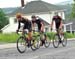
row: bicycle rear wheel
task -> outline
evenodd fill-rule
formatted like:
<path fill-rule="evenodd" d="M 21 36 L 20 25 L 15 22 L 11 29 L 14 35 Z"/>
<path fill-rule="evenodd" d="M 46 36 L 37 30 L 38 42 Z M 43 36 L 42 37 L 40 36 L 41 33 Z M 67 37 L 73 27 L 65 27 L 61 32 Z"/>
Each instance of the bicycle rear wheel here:
<path fill-rule="evenodd" d="M 19 37 L 17 41 L 17 49 L 20 53 L 24 53 L 26 50 L 26 46 L 27 48 L 26 43 L 26 41 L 24 37 Z"/>
<path fill-rule="evenodd" d="M 59 44 L 59 36 L 56 34 L 55 33 L 53 40 L 53 44 L 54 48 L 58 48 Z"/>

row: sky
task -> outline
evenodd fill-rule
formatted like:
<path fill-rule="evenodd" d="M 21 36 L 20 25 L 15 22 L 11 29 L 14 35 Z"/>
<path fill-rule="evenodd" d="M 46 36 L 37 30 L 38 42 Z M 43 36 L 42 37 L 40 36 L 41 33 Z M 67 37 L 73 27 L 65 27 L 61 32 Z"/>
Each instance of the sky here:
<path fill-rule="evenodd" d="M 20 0 L 0 0 L 0 8 L 4 8 L 11 7 L 17 7 L 21 6 L 21 4 Z M 61 2 L 67 1 L 69 0 L 41 0 L 52 4 L 53 4 Z M 35 0 L 24 0 L 27 2 L 33 1 Z"/>

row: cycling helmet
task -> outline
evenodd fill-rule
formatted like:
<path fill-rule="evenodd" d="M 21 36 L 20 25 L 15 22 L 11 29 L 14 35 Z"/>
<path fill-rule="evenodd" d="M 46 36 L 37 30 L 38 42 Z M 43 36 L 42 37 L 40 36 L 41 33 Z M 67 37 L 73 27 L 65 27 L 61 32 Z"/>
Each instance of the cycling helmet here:
<path fill-rule="evenodd" d="M 21 13 L 17 13 L 16 16 L 16 18 L 21 18 L 22 17 Z"/>
<path fill-rule="evenodd" d="M 36 16 L 34 15 L 32 15 L 31 18 L 36 18 Z"/>

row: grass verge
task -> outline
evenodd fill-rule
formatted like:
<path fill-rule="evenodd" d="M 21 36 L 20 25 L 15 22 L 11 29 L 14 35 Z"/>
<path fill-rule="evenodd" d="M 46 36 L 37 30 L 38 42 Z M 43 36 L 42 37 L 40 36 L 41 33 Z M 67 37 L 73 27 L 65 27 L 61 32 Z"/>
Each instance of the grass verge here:
<path fill-rule="evenodd" d="M 18 37 L 20 36 L 15 33 L 8 34 L 4 34 L 0 33 L 0 43 L 15 43 L 16 42 Z M 65 36 L 68 38 L 75 38 L 75 33 L 73 34 L 69 33 L 65 33 Z M 47 37 L 48 35 L 49 39 L 53 39 L 53 37 L 55 33 L 51 32 L 47 32 Z"/>

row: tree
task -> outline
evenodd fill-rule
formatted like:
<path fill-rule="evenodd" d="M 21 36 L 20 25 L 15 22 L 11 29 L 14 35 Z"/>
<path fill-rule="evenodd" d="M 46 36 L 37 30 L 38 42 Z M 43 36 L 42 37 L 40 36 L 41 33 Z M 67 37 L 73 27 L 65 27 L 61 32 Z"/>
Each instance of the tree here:
<path fill-rule="evenodd" d="M 0 9 L 0 30 L 2 28 L 9 23 L 8 20 L 8 18 L 7 18 L 5 13 L 4 13 L 2 9 Z"/>
<path fill-rule="evenodd" d="M 71 14 L 71 18 L 75 18 L 75 0 L 73 0 L 72 9 Z"/>

